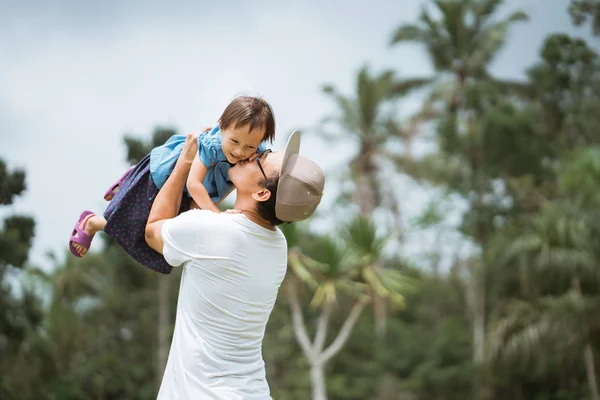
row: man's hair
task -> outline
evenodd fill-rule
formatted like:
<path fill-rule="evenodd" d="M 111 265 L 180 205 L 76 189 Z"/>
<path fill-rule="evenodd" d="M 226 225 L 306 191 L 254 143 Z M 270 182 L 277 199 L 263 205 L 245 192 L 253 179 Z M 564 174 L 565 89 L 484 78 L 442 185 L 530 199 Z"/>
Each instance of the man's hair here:
<path fill-rule="evenodd" d="M 262 180 L 259 184 L 263 187 L 270 191 L 271 195 L 268 200 L 264 201 L 258 201 L 256 206 L 256 210 L 259 216 L 273 225 L 277 226 L 285 222 L 278 219 L 275 214 L 275 208 L 278 184 L 279 182 L 279 173 L 277 176 Z"/>
<path fill-rule="evenodd" d="M 249 125 L 249 130 L 251 131 L 256 128 L 266 130 L 262 140 L 272 143 L 275 135 L 275 123 L 273 110 L 269 104 L 264 100 L 256 97 L 244 96 L 239 96 L 234 99 L 225 109 L 219 120 L 221 129 L 226 129 L 235 123 L 234 128 L 240 128 Z"/>

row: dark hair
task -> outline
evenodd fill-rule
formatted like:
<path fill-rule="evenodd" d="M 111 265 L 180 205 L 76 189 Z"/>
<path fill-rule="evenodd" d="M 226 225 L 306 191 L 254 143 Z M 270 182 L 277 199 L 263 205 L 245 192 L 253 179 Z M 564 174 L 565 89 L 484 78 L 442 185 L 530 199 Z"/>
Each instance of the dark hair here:
<path fill-rule="evenodd" d="M 259 184 L 263 187 L 270 191 L 271 195 L 268 200 L 264 201 L 258 201 L 256 207 L 256 211 L 260 217 L 272 224 L 276 226 L 284 223 L 285 222 L 278 219 L 275 214 L 275 208 L 277 191 L 279 179 L 279 174 L 275 177 L 269 177 L 267 180 L 263 179 Z"/>
<path fill-rule="evenodd" d="M 249 125 L 250 131 L 255 128 L 264 129 L 265 133 L 262 140 L 272 143 L 275 135 L 275 123 L 273 110 L 269 104 L 264 100 L 256 97 L 244 96 L 240 96 L 236 98 L 226 107 L 219 120 L 221 129 L 226 129 L 230 126 L 235 123 L 235 128 L 240 128 Z"/>

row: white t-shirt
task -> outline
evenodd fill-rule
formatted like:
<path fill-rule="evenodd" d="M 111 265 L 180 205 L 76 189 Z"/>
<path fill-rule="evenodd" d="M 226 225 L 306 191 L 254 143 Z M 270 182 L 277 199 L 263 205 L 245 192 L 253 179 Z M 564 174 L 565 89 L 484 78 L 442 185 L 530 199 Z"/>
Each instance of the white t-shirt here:
<path fill-rule="evenodd" d="M 184 265 L 177 307 L 175 328 L 167 364 L 158 396 L 162 400 L 213 400 L 260 400 L 271 399 L 262 354 L 262 343 L 266 326 L 287 268 L 287 242 L 280 230 L 272 231 L 253 223 L 242 214 L 220 214 L 205 210 L 190 210 L 165 223 L 162 228 L 163 251 L 166 261 L 173 266 Z"/>

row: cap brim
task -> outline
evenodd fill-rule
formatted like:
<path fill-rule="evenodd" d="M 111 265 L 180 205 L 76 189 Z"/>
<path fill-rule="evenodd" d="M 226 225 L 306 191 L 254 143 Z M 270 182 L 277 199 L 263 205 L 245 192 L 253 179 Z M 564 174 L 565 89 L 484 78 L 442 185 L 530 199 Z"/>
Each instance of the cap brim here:
<path fill-rule="evenodd" d="M 291 155 L 295 154 L 299 154 L 300 144 L 300 132 L 296 130 L 292 132 L 288 139 L 286 146 L 284 155 L 280 171 L 284 171 L 287 163 Z"/>
<path fill-rule="evenodd" d="M 291 168 L 289 161 L 291 156 L 295 154 L 298 155 L 300 146 L 300 132 L 296 130 L 291 133 L 289 137 L 284 151 L 284 155 L 280 169 L 280 177 L 285 176 L 287 171 Z M 275 208 L 276 216 L 280 207 L 279 203 L 277 203 Z M 283 186 L 279 184 L 277 191 L 277 195 L 279 195 L 279 189 Z"/>

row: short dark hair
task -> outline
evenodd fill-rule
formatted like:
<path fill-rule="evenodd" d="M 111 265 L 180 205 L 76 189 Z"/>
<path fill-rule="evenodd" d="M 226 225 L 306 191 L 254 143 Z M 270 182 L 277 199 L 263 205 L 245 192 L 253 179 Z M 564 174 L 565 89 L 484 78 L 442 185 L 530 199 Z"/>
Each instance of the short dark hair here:
<path fill-rule="evenodd" d="M 273 110 L 269 104 L 261 98 L 248 96 L 238 96 L 226 107 L 219 120 L 221 129 L 226 129 L 230 126 L 235 123 L 235 128 L 240 128 L 249 125 L 250 131 L 255 128 L 264 129 L 265 131 L 262 141 L 273 142 L 275 134 L 275 122 Z"/>
<path fill-rule="evenodd" d="M 263 187 L 270 191 L 271 195 L 268 200 L 264 201 L 259 201 L 256 206 L 256 210 L 259 216 L 271 224 L 276 226 L 284 223 L 284 221 L 279 220 L 276 216 L 275 212 L 275 208 L 278 184 L 279 182 L 279 174 L 275 177 L 269 177 L 267 180 L 263 179 L 259 184 Z"/>

